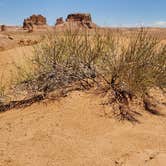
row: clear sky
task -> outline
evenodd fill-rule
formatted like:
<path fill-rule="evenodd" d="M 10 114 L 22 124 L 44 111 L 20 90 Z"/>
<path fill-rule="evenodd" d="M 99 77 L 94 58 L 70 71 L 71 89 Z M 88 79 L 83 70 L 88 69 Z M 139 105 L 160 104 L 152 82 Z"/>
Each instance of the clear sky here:
<path fill-rule="evenodd" d="M 23 21 L 23 19 L 33 14 L 41 14 L 47 17 L 48 23 L 52 25 L 54 24 L 57 17 L 62 17 L 66 18 L 67 14 L 75 12 L 87 12 L 92 14 L 93 21 L 100 25 L 109 26 L 133 26 L 137 25 L 154 26 L 159 26 L 166 27 L 166 0 L 0 0 L 0 24 L 21 25 Z"/>

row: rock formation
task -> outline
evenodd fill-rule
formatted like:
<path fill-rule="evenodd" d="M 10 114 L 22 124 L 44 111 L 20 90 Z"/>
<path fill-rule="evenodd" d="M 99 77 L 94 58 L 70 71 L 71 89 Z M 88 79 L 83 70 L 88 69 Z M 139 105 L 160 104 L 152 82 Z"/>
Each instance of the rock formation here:
<path fill-rule="evenodd" d="M 33 16 L 28 17 L 30 18 L 24 19 L 23 26 L 24 29 L 29 29 L 29 28 L 34 26 L 34 25 L 38 26 L 39 25 L 46 25 L 47 23 L 46 18 L 44 16 L 40 15 L 31 15 Z"/>
<path fill-rule="evenodd" d="M 63 17 L 58 18 L 56 20 L 56 24 L 54 25 L 59 25 L 64 23 Z"/>
<path fill-rule="evenodd" d="M 90 29 L 96 27 L 96 26 L 92 21 L 91 14 L 85 13 L 72 13 L 74 14 L 69 14 L 66 19 L 66 21 L 63 21 L 63 18 L 61 17 L 57 19 L 55 26 L 58 27 L 62 27 L 62 26 L 64 27 L 69 25 L 70 26 L 74 28 L 86 28 Z"/>
<path fill-rule="evenodd" d="M 92 28 L 92 19 L 90 14 L 82 13 L 77 13 L 75 14 L 69 14 L 67 17 L 66 21 L 69 22 L 76 22 L 80 24 L 83 24 L 81 25 L 89 28 Z"/>
<path fill-rule="evenodd" d="M 6 29 L 7 29 L 5 25 L 1 25 L 1 31 L 6 31 Z"/>

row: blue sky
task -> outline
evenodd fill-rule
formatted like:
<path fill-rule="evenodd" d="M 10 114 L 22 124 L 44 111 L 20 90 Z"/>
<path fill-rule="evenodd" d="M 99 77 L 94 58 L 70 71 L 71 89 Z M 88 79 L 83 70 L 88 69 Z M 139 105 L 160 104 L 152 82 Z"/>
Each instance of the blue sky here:
<path fill-rule="evenodd" d="M 166 0 L 0 0 L 0 24 L 21 25 L 23 21 L 23 19 L 33 14 L 42 14 L 47 17 L 48 23 L 52 25 L 55 23 L 56 18 L 62 16 L 66 18 L 67 14 L 75 12 L 88 12 L 92 14 L 93 21 L 100 25 L 109 26 L 134 26 L 138 25 L 153 26 L 157 26 L 166 27 Z"/>

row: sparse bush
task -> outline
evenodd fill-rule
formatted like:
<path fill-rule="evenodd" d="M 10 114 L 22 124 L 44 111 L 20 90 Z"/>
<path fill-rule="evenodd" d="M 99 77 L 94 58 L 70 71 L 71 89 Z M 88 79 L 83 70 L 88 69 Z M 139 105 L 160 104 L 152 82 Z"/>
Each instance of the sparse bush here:
<path fill-rule="evenodd" d="M 45 94 L 69 84 L 78 81 L 82 82 L 88 79 L 95 81 L 99 85 L 105 81 L 104 87 L 105 91 L 111 93 L 111 97 L 108 98 L 107 104 L 112 104 L 113 106 L 115 115 L 121 119 L 126 119 L 132 121 L 136 121 L 134 111 L 130 109 L 130 101 L 135 97 L 142 99 L 143 102 L 146 103 L 149 89 L 156 86 L 165 89 L 166 83 L 166 45 L 161 45 L 159 40 L 150 35 L 144 28 L 140 28 L 134 35 L 123 35 L 120 30 L 111 32 L 109 31 L 102 32 L 98 31 L 91 33 L 91 31 L 69 30 L 62 32 L 53 34 L 51 33 L 46 36 L 44 41 L 34 47 L 34 56 L 27 62 L 30 69 L 26 68 L 26 70 L 18 67 L 20 75 L 19 84 L 24 86 L 26 90 L 30 90 L 34 92 L 39 92 Z M 145 109 L 148 109 L 147 104 L 146 105 Z"/>
<path fill-rule="evenodd" d="M 161 88 L 165 88 L 166 84 L 166 79 L 165 75 L 166 67 L 166 45 L 160 45 L 160 41 L 158 39 L 154 38 L 143 29 L 143 28 L 133 36 L 128 39 L 128 44 L 126 45 L 122 44 L 120 40 L 115 37 L 108 35 L 107 42 L 109 43 L 105 53 L 100 62 L 102 66 L 99 68 L 99 72 L 101 71 L 104 78 L 107 82 L 111 90 L 113 90 L 113 98 L 109 101 L 111 104 L 115 103 L 119 106 L 118 108 L 119 110 L 117 114 L 123 119 L 125 115 L 127 120 L 135 120 L 133 116 L 133 112 L 134 111 L 130 110 L 129 103 L 134 96 L 142 98 L 144 102 L 145 101 L 150 88 L 157 86 Z M 117 106 L 116 109 L 117 112 Z"/>
<path fill-rule="evenodd" d="M 100 41 L 93 42 L 93 38 L 97 36 L 91 36 L 85 31 L 81 32 L 78 30 L 73 31 L 69 30 L 62 34 L 48 34 L 45 39 L 44 42 L 34 47 L 34 56 L 28 61 L 28 65 L 32 67 L 29 73 L 24 67 L 17 67 L 19 75 L 19 82 L 24 84 L 33 91 L 46 93 L 58 88 L 66 85 L 75 81 L 80 81 L 86 78 L 95 78 L 95 71 L 94 67 L 95 63 L 95 59 L 100 55 L 99 48 Z"/>

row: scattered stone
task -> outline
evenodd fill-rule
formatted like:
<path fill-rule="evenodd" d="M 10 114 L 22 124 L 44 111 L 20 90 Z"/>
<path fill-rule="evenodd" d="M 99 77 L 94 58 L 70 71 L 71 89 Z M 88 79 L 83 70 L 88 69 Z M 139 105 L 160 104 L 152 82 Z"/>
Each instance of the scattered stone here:
<path fill-rule="evenodd" d="M 29 46 L 33 45 L 38 44 L 38 41 L 36 40 L 32 40 L 28 39 L 30 40 L 20 40 L 18 43 L 19 46 Z"/>

